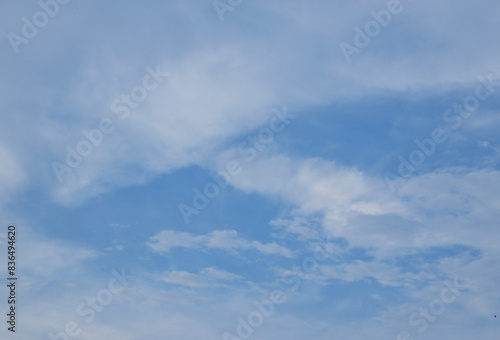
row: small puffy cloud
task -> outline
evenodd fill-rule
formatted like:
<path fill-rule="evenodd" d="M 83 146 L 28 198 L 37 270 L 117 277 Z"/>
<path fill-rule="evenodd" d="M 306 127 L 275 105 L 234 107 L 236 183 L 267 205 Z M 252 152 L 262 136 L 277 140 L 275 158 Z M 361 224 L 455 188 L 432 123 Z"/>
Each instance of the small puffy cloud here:
<path fill-rule="evenodd" d="M 160 253 L 165 253 L 169 252 L 172 248 L 176 247 L 189 248 L 193 249 L 200 248 L 202 243 L 206 240 L 206 236 L 195 236 L 191 234 L 184 232 L 179 232 L 171 230 L 165 230 L 151 237 L 149 242 L 146 244 L 154 251 Z"/>

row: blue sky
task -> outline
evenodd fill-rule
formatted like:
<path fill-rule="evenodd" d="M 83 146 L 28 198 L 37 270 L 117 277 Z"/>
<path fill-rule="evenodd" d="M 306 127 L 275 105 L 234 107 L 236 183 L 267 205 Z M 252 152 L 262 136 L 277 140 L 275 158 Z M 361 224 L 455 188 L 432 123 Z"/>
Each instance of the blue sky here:
<path fill-rule="evenodd" d="M 0 185 L 1 247 L 6 254 L 8 224 L 18 226 L 18 294 L 16 334 L 1 326 L 1 339 L 266 339 L 444 339 L 494 338 L 499 326 L 493 315 L 500 313 L 499 262 L 500 122 L 500 49 L 495 42 L 500 6 L 496 1 L 356 1 L 173 1 L 119 2 L 43 0 L 2 4 L 0 102 Z M 6 268 L 7 256 L 0 256 L 0 268 Z M 7 296 L 6 279 L 1 290 Z M 7 312 L 6 298 L 0 305 Z"/>

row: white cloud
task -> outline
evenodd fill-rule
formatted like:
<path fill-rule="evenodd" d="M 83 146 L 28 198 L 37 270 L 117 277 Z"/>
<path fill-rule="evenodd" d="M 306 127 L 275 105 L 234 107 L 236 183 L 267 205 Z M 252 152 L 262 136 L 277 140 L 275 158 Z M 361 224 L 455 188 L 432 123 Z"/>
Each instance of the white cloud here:
<path fill-rule="evenodd" d="M 164 282 L 171 284 L 177 284 L 186 286 L 191 287 L 202 287 L 207 286 L 206 279 L 202 278 L 198 275 L 182 271 L 174 271 L 168 272 L 163 274 L 161 278 Z"/>
<path fill-rule="evenodd" d="M 405 205 L 392 196 L 383 180 L 370 178 L 358 170 L 320 159 L 295 159 L 282 155 L 268 156 L 244 165 L 245 172 L 238 176 L 235 176 L 231 184 L 246 192 L 258 192 L 262 194 L 278 197 L 295 205 L 303 214 L 313 214 L 321 212 L 337 220 L 337 225 L 330 231 L 334 233 L 345 227 L 346 219 L 351 215 L 377 215 L 398 214 L 403 215 L 407 213 Z"/>
<path fill-rule="evenodd" d="M 498 195 L 500 179 L 499 171 L 492 170 L 458 169 L 454 168 L 442 169 L 430 174 L 414 175 L 393 195 L 383 178 L 369 177 L 357 169 L 340 166 L 334 162 L 318 159 L 294 159 L 281 155 L 266 155 L 244 165 L 245 171 L 231 179 L 231 185 L 245 192 L 254 192 L 277 198 L 292 205 L 294 215 L 307 216 L 322 215 L 324 230 L 329 237 L 343 237 L 353 246 L 359 246 L 367 248 L 377 247 L 388 254 L 392 251 L 405 252 L 404 248 L 439 246 L 463 244 L 484 249 L 493 247 L 498 232 L 495 226 L 500 206 Z M 305 237 L 311 232 L 298 224 L 288 227 L 290 232 L 301 234 Z M 226 155 L 221 159 L 220 164 L 225 164 Z M 492 237 L 485 238 L 483 233 L 489 233 Z"/>
<path fill-rule="evenodd" d="M 337 43 L 352 39 L 353 27 L 367 22 L 370 10 L 385 8 L 387 1 L 336 2 L 272 1 L 256 0 L 236 9 L 233 21 L 219 22 L 210 4 L 165 3 L 161 9 L 152 11 L 148 4 L 131 13 L 129 5 L 114 7 L 116 18 L 128 18 L 132 13 L 139 23 L 147 19 L 148 25 L 136 25 L 120 38 L 124 26 L 108 17 L 109 11 L 96 2 L 68 4 L 55 21 L 25 47 L 21 58 L 3 52 L 0 58 L 7 67 L 0 82 L 3 125 L 0 129 L 5 142 L 0 143 L 0 193 L 3 200 L 29 179 L 51 191 L 58 202 L 75 203 L 118 187 L 146 183 L 156 176 L 195 164 L 205 167 L 227 140 L 261 125 L 271 113 L 271 107 L 297 107 L 304 111 L 332 102 L 371 97 L 379 94 L 417 97 L 430 91 L 433 95 L 475 83 L 477 76 L 497 67 L 499 50 L 490 29 L 497 24 L 498 2 L 487 0 L 465 3 L 451 0 L 404 2 L 406 9 L 356 58 L 354 67 L 346 65 Z M 445 170 L 412 178 L 393 196 L 382 180 L 326 160 L 274 156 L 251 164 L 232 184 L 243 191 L 276 197 L 295 206 L 294 215 L 323 215 L 323 226 L 329 235 L 346 238 L 352 247 L 376 247 L 374 263 L 363 262 L 323 268 L 325 276 L 351 282 L 373 276 L 384 285 L 395 286 L 404 279 L 401 272 L 381 261 L 423 247 L 462 244 L 475 246 L 488 256 L 472 262 L 446 258 L 437 265 L 442 275 L 463 277 L 472 293 L 462 297 L 468 313 L 485 316 L 496 308 L 498 275 L 490 269 L 498 267 L 499 174 L 492 170 Z M 219 339 L 223 331 L 232 327 L 235 316 L 225 309 L 230 303 L 211 304 L 180 311 L 187 296 L 145 287 L 143 295 L 134 290 L 127 303 L 110 306 L 108 317 L 88 327 L 82 339 L 121 339 L 166 338 L 179 340 L 196 338 Z M 167 82 L 133 113 L 61 186 L 50 169 L 51 161 L 64 159 L 66 145 L 76 145 L 83 128 L 94 128 L 101 117 L 110 115 L 109 102 L 136 85 L 145 66 L 160 62 L 171 75 Z M 290 313 L 277 314 L 261 331 L 262 338 L 302 339 L 313 334 L 315 338 L 384 339 L 406 327 L 410 306 L 404 312 L 390 309 L 377 320 L 362 320 L 353 327 L 321 320 L 310 323 Z M 83 262 L 98 256 L 91 248 L 33 237 L 24 240 L 22 260 L 27 282 L 37 287 L 74 269 L 80 273 Z M 277 244 L 242 239 L 234 230 L 220 230 L 202 236 L 166 230 L 152 237 L 148 245 L 154 252 L 165 253 L 176 247 L 235 251 L 253 250 L 292 258 L 294 252 Z M 449 338 L 496 337 L 495 327 L 450 309 L 426 336 L 436 339 Z M 46 310 L 33 303 L 25 309 L 24 319 L 31 327 L 24 339 L 35 339 L 56 320 L 62 322 L 75 311 L 63 301 L 76 295 L 59 291 L 60 301 L 47 296 Z M 234 274 L 208 267 L 196 274 L 180 271 L 165 274 L 170 283 L 189 285 L 237 279 Z M 0 14 L 8 30 L 20 30 L 21 17 L 31 14 L 34 7 L 16 3 Z M 315 239 L 316 231 L 299 221 L 290 224 L 276 223 L 305 241 Z M 495 126 L 497 119 L 491 114 L 470 124 L 472 130 Z M 259 14 L 258 26 L 248 26 L 244 19 Z M 91 17 L 103 25 L 81 27 Z M 414 279 L 429 278 L 429 271 Z M 189 17 L 192 21 L 168 20 Z M 202 29 L 188 26 L 195 21 Z M 180 45 L 177 32 L 184 32 Z M 69 48 L 80 55 L 67 54 Z M 203 299 L 197 296 L 192 305 Z"/>
<path fill-rule="evenodd" d="M 418 274 L 407 272 L 391 263 L 373 262 L 365 262 L 358 260 L 353 263 L 347 263 L 336 265 L 320 265 L 319 272 L 315 279 L 322 281 L 328 281 L 334 279 L 348 282 L 363 281 L 369 279 L 374 279 L 383 286 L 388 286 L 395 287 L 400 286 L 413 287 L 415 283 L 420 283 L 436 278 L 433 274 L 427 273 L 423 271 Z"/>
<path fill-rule="evenodd" d="M 210 267 L 204 269 L 200 272 L 201 274 L 214 279 L 223 280 L 234 280 L 242 278 L 239 275 L 233 274 L 223 270 L 218 269 L 214 267 Z"/>
<path fill-rule="evenodd" d="M 153 251 L 161 253 L 165 253 L 169 252 L 172 248 L 177 247 L 191 248 L 192 249 L 200 248 L 202 244 L 206 241 L 206 236 L 195 236 L 191 234 L 184 232 L 179 232 L 171 230 L 164 230 L 155 235 L 151 237 L 149 242 L 147 244 Z"/>
<path fill-rule="evenodd" d="M 120 39 L 102 34 L 102 29 L 88 27 L 83 35 L 79 23 L 98 12 L 99 4 L 89 4 L 77 11 L 70 4 L 57 18 L 68 30 L 55 30 L 46 39 L 42 33 L 26 46 L 26 51 L 35 61 L 55 48 L 58 52 L 82 38 L 89 53 L 67 68 L 53 55 L 66 55 L 55 52 L 50 59 L 60 64 L 68 83 L 39 83 L 30 70 L 17 67 L 7 70 L 11 79 L 26 79 L 12 86 L 6 79 L 0 83 L 5 98 L 13 98 L 11 104 L 24 101 L 41 109 L 36 112 L 16 112 L 16 119 L 8 119 L 9 130 L 2 128 L 18 145 L 23 160 L 47 161 L 47 167 L 36 172 L 27 167 L 30 176 L 42 179 L 59 203 L 79 203 L 92 196 L 120 187 L 144 183 L 155 177 L 195 163 L 205 167 L 215 151 L 229 139 L 259 126 L 270 116 L 272 107 L 312 108 L 339 100 L 391 93 L 414 96 L 416 90 L 439 92 L 476 83 L 477 74 L 491 71 L 497 64 L 496 57 L 500 48 L 485 34 L 496 19 L 494 14 L 498 4 L 491 1 L 458 5 L 448 0 L 438 5 L 433 1 L 406 2 L 405 8 L 359 57 L 354 67 L 347 65 L 338 46 L 339 42 L 352 40 L 355 25 L 361 26 L 371 19 L 369 12 L 386 7 L 387 1 L 365 1 L 355 4 L 320 1 L 313 6 L 302 2 L 254 2 L 238 9 L 239 15 L 260 15 L 259 29 L 251 34 L 246 29 L 227 21 L 223 29 L 209 6 L 163 4 L 164 9 L 153 13 L 176 13 L 181 16 L 197 14 L 197 23 L 215 29 L 217 34 L 207 36 L 206 31 L 183 26 L 192 35 L 177 47 L 177 32 L 183 29 L 172 22 L 148 18 L 149 25 L 135 29 L 129 37 Z M 118 132 L 108 137 L 63 184 L 59 184 L 49 165 L 51 161 L 64 159 L 66 145 L 75 145 L 81 136 L 81 128 L 94 128 L 103 117 L 118 118 L 109 108 L 112 101 L 141 82 L 145 67 L 157 63 L 171 74 L 162 87 L 156 90 L 124 122 L 116 121 Z M 168 44 L 151 54 L 145 49 L 130 50 L 129 40 L 142 41 L 144 36 L 151 36 L 149 29 L 162 34 L 150 41 L 151 46 Z M 481 14 L 479 25 L 464 24 L 462 18 Z M 19 137 L 29 131 L 38 140 L 37 146 L 27 142 Z M 6 19 L 14 30 L 21 22 L 7 15 Z M 120 27 L 113 21 L 105 20 L 111 32 Z M 61 106 L 57 98 L 68 98 L 69 106 Z M 361 205 L 360 209 L 378 211 L 379 207 Z M 117 11 L 126 13 L 130 6 L 121 6 Z M 439 8 L 453 8 L 453 11 L 435 11 Z M 233 34 L 225 34 L 228 26 Z M 51 28 L 59 24 L 51 22 Z"/>
<path fill-rule="evenodd" d="M 241 277 L 237 275 L 212 267 L 201 270 L 199 274 L 195 274 L 183 271 L 173 271 L 167 272 L 161 275 L 160 279 L 165 282 L 171 284 L 175 284 L 192 288 L 211 287 L 220 287 L 224 286 L 224 281 L 231 281 L 241 279 Z"/>
<path fill-rule="evenodd" d="M 202 235 L 196 236 L 188 233 L 169 230 L 164 230 L 151 237 L 147 245 L 154 251 L 158 253 L 166 253 L 175 247 L 180 247 L 194 249 L 221 249 L 232 252 L 253 249 L 265 255 L 278 255 L 286 257 L 293 257 L 293 253 L 288 249 L 275 243 L 262 243 L 258 241 L 251 241 L 240 238 L 235 230 L 219 230 L 213 231 L 206 235 Z"/>

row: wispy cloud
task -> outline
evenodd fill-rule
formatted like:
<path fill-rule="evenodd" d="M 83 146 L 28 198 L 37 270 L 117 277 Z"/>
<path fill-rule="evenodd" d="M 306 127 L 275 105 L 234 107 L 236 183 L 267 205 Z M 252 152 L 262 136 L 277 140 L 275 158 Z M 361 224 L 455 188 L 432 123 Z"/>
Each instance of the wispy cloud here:
<path fill-rule="evenodd" d="M 253 240 L 247 240 L 238 236 L 238 232 L 234 230 L 219 230 L 213 231 L 205 235 L 196 236 L 189 233 L 170 230 L 164 230 L 151 237 L 147 245 L 155 252 L 160 253 L 166 253 L 175 247 L 194 249 L 218 249 L 225 250 L 229 252 L 235 252 L 249 250 L 255 250 L 266 255 L 278 255 L 290 258 L 294 256 L 292 251 L 274 242 L 270 243 L 263 243 Z"/>
<path fill-rule="evenodd" d="M 161 275 L 160 279 L 166 283 L 179 285 L 193 288 L 210 287 L 220 287 L 224 286 L 223 282 L 231 281 L 240 279 L 242 277 L 213 267 L 202 269 L 198 274 L 195 274 L 183 271 L 175 271 L 167 272 Z"/>

